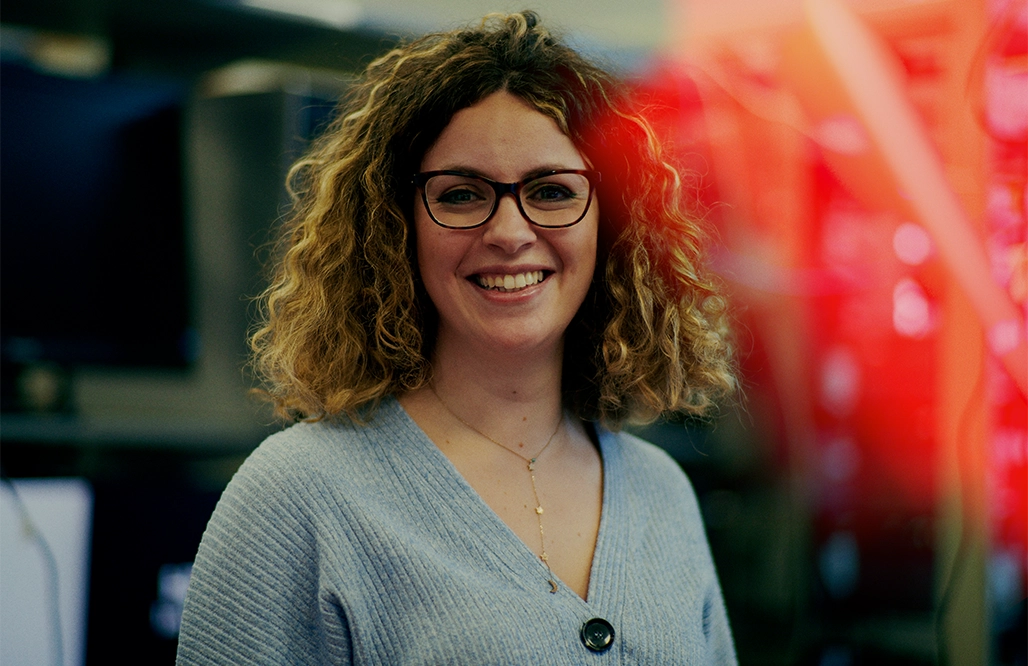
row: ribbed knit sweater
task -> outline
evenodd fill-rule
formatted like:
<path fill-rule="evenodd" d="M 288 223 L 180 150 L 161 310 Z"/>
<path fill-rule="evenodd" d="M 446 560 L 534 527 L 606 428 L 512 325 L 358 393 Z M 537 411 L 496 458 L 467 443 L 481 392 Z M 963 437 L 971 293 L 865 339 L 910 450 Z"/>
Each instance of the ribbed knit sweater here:
<path fill-rule="evenodd" d="M 563 584 L 551 595 L 546 567 L 488 506 L 394 399 L 387 399 L 369 424 L 301 423 L 270 437 L 247 459 L 227 487 L 209 523 L 196 558 L 184 609 L 178 651 L 178 664 L 518 664 L 572 665 L 587 664 L 734 664 L 736 659 L 722 597 L 693 491 L 677 464 L 661 450 L 630 435 L 598 431 L 603 470 L 602 512 L 586 602 Z M 614 643 L 603 653 L 587 649 L 579 635 L 584 622 L 603 617 L 614 628 Z"/>

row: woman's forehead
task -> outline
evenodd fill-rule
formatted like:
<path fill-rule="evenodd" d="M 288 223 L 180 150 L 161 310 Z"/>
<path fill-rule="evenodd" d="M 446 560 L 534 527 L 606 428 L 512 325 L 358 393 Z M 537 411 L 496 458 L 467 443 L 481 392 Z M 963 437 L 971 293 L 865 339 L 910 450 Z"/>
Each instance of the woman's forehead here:
<path fill-rule="evenodd" d="M 487 96 L 478 102 L 455 113 L 422 159 L 421 170 L 472 169 L 477 172 L 489 169 L 502 171 L 504 178 L 521 177 L 521 173 L 543 169 L 575 169 L 586 168 L 587 164 L 577 148 L 552 117 L 541 112 L 523 99 L 506 91 L 500 91 Z M 485 174 L 500 178 L 499 173 Z"/>

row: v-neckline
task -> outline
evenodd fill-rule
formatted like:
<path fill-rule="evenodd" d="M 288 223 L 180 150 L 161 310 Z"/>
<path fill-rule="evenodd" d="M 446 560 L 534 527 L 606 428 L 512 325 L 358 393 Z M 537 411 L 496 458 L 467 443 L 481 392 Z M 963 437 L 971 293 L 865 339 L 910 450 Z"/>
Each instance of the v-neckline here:
<path fill-rule="evenodd" d="M 540 590 L 545 590 L 545 582 L 551 574 L 538 556 L 489 505 L 395 398 L 390 400 L 416 435 L 414 443 L 425 453 L 420 459 L 429 468 L 426 472 L 446 475 L 463 494 L 467 501 L 450 504 L 459 512 L 466 512 L 469 523 L 488 525 L 491 534 L 484 534 L 488 549 L 506 565 L 518 584 L 528 589 L 538 577 Z M 591 561 L 587 595 L 584 599 L 553 573 L 560 592 L 570 596 L 587 606 L 594 607 L 606 599 L 610 581 L 600 580 L 602 573 L 611 573 L 607 563 L 610 547 L 621 541 L 611 531 L 626 528 L 617 518 L 621 505 L 619 475 L 611 472 L 611 468 L 617 466 L 613 434 L 595 427 L 601 466 L 602 492 L 599 527 Z M 415 463 L 419 458 L 407 458 L 407 463 Z M 440 497 L 441 502 L 454 498 Z"/>

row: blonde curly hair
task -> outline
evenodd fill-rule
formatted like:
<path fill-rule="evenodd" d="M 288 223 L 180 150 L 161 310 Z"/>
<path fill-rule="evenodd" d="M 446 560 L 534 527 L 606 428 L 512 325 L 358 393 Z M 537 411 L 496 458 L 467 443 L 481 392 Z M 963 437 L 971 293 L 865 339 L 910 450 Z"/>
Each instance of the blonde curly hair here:
<path fill-rule="evenodd" d="M 260 298 L 262 320 L 252 337 L 253 366 L 281 417 L 311 419 L 346 416 L 359 422 L 369 417 L 382 398 L 422 387 L 429 381 L 437 315 L 416 271 L 412 223 L 415 198 L 411 180 L 426 152 L 455 113 L 498 91 L 507 91 L 553 119 L 599 171 L 600 234 L 596 273 L 584 304 L 567 330 L 562 386 L 566 405 L 579 417 L 616 429 L 626 422 L 647 422 L 673 410 L 700 414 L 735 387 L 725 299 L 702 267 L 703 234 L 686 204 L 681 173 L 666 160 L 651 127 L 634 107 L 625 85 L 550 35 L 532 12 L 486 17 L 479 27 L 424 36 L 373 61 L 345 98 L 333 123 L 291 171 L 289 181 L 295 204 L 281 236 L 281 247 L 270 284 Z"/>

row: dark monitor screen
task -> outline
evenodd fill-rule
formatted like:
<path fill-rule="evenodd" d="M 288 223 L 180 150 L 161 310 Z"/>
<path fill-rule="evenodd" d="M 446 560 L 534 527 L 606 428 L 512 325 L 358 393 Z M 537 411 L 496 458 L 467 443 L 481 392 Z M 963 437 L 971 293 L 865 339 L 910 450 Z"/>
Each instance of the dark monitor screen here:
<path fill-rule="evenodd" d="M 0 63 L 0 350 L 4 364 L 49 362 L 71 366 L 86 364 L 159 367 L 187 366 L 193 355 L 183 200 L 182 111 L 187 89 L 180 81 L 112 75 L 96 79 L 74 79 L 42 74 L 18 63 Z"/>

